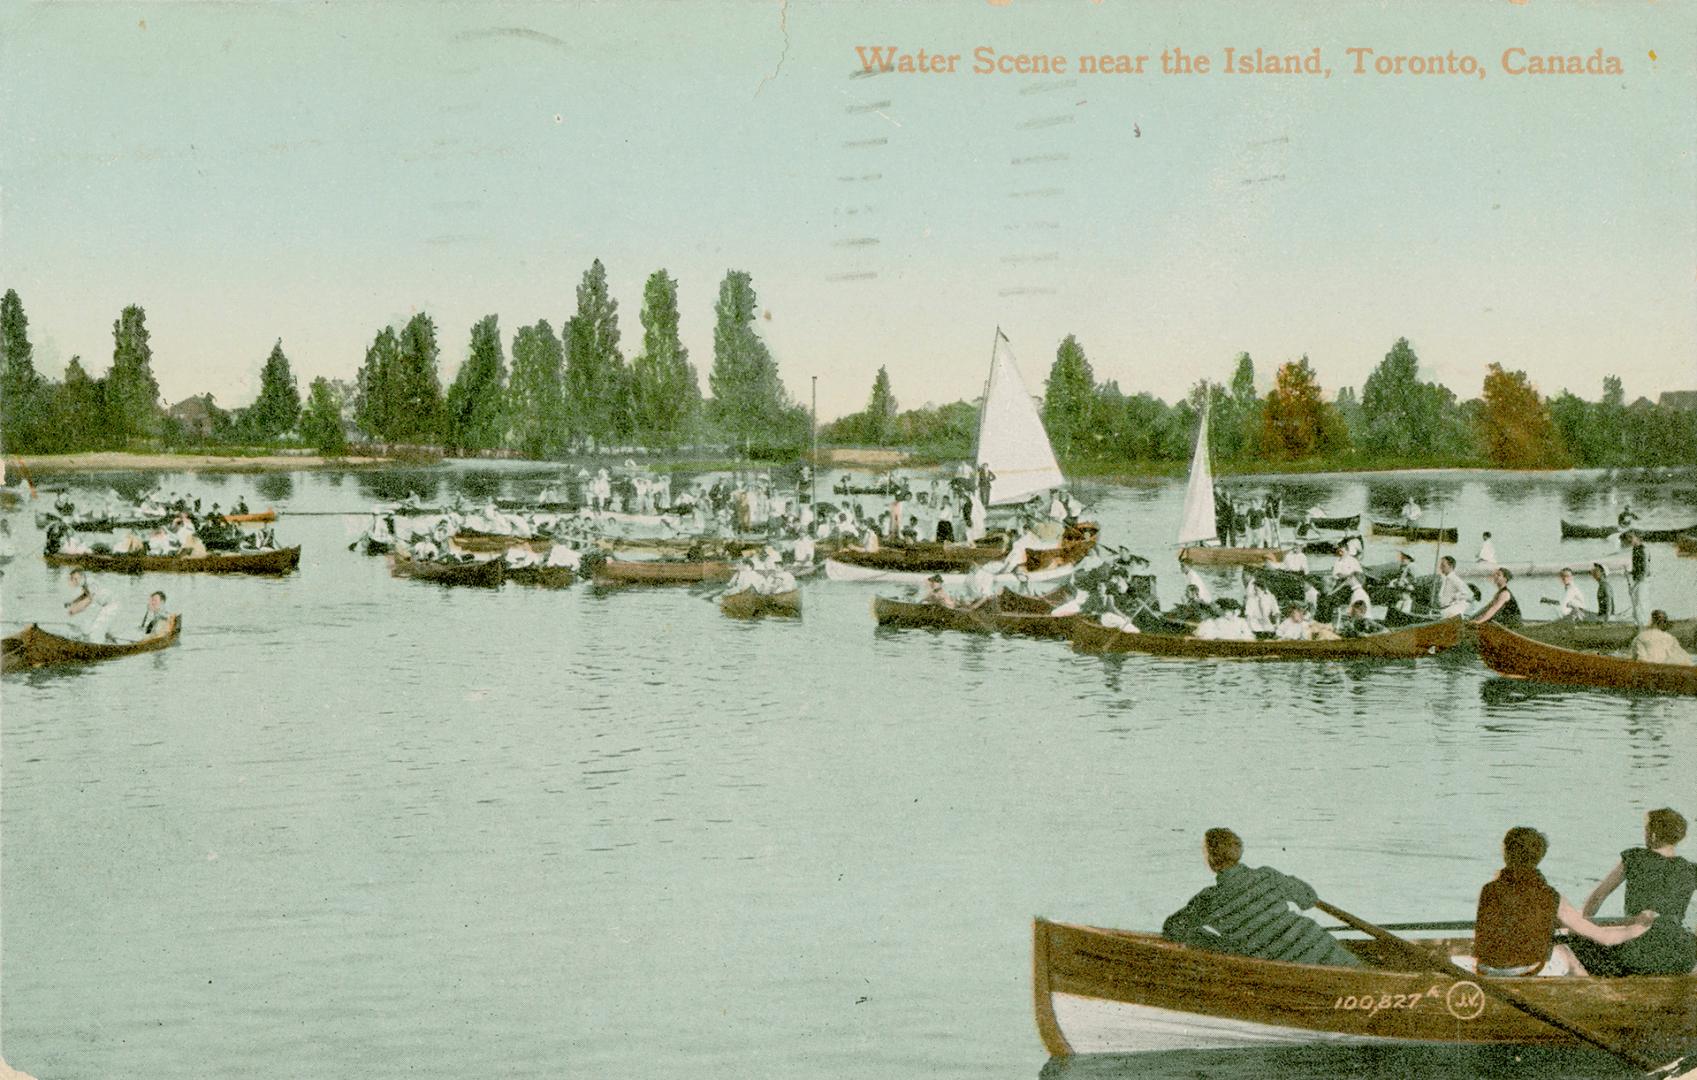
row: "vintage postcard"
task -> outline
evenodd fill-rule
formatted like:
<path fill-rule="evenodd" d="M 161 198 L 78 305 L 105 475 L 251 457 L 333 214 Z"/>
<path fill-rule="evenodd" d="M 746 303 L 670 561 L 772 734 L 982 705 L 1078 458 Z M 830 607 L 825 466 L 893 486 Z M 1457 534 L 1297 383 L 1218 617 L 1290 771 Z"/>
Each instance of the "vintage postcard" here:
<path fill-rule="evenodd" d="M 20 1 L 0 7 L 0 1075 L 62 1080 L 126 1077 L 1010 1077 L 1671 1077 L 1697 1075 L 1697 869 L 1686 833 L 1697 797 L 1697 9 L 1679 0 L 670 0 L 349 4 Z"/>

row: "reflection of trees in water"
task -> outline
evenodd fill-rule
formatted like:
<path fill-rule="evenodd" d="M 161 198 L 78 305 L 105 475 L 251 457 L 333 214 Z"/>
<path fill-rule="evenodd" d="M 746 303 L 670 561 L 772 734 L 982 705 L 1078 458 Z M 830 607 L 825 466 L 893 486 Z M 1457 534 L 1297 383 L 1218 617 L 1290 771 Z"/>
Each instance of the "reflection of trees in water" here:
<path fill-rule="evenodd" d="M 1280 498 L 1283 511 L 1289 513 L 1301 513 L 1310 507 L 1326 505 L 1338 496 L 1338 486 L 1334 483 L 1324 483 L 1306 480 L 1294 481 L 1287 480 L 1267 485 L 1268 489 Z M 1334 510 L 1334 515 L 1348 512 Z"/>
<path fill-rule="evenodd" d="M 193 474 L 191 485 L 197 485 L 214 488 L 223 488 L 229 484 L 231 477 L 229 473 L 218 471 L 210 471 L 203 473 Z"/>
<path fill-rule="evenodd" d="M 1540 492 L 1541 485 L 1535 480 L 1523 477 L 1514 477 L 1486 482 L 1485 489 L 1493 502 L 1511 505 L 1518 505 Z"/>
<path fill-rule="evenodd" d="M 1561 493 L 1562 508 L 1569 513 L 1582 513 L 1598 506 L 1604 501 L 1604 494 L 1607 489 L 1603 486 L 1592 482 L 1582 482 L 1566 486 Z"/>
<path fill-rule="evenodd" d="M 413 496 L 426 503 L 434 501 L 440 490 L 442 475 L 438 472 L 422 470 L 383 469 L 379 470 L 363 470 L 355 474 L 356 481 L 363 496 L 377 502 L 398 502 Z"/>
<path fill-rule="evenodd" d="M 1424 511 L 1450 506 L 1459 493 L 1459 485 L 1452 483 L 1440 484 L 1411 480 L 1370 480 L 1366 482 L 1368 507 L 1375 514 L 1399 516 L 1404 505 L 1411 497 Z M 1420 523 L 1436 525 L 1438 522 L 1426 522 L 1424 515 Z"/>
<path fill-rule="evenodd" d="M 500 493 L 503 481 L 502 474 L 480 470 L 469 470 L 451 475 L 450 481 L 451 489 L 456 493 L 478 501 L 492 499 Z"/>
<path fill-rule="evenodd" d="M 295 488 L 294 474 L 283 472 L 261 474 L 255 478 L 254 487 L 259 496 L 272 502 L 287 500 L 293 496 Z"/>

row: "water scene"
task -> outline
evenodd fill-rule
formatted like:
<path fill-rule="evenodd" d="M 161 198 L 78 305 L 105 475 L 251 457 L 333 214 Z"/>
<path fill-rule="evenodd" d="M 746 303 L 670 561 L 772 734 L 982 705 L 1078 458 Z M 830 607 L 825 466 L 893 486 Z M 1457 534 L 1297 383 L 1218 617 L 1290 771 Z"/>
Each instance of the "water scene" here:
<path fill-rule="evenodd" d="M 1219 4 L 1133 0 L 722 0 L 351 6 L 21 3 L 0 7 L 0 221 L 0 1080 L 227 1077 L 1127 1078 L 1697 1080 L 1697 800 L 1697 216 L 1697 73 L 1691 8 L 1537 0 Z"/>

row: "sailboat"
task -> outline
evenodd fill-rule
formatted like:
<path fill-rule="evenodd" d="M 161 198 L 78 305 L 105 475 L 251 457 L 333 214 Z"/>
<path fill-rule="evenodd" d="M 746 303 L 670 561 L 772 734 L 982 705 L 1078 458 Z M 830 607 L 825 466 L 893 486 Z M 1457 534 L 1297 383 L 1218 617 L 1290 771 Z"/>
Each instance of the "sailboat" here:
<path fill-rule="evenodd" d="M 1215 496 L 1208 441 L 1209 407 L 1205 400 L 1192 458 L 1178 538 L 1180 561 L 1197 564 L 1257 566 L 1283 558 L 1279 548 L 1261 547 L 1238 548 L 1219 546 Z"/>
<path fill-rule="evenodd" d="M 980 475 L 990 475 L 987 507 L 1017 504 L 1065 485 L 1065 478 L 1004 333 L 997 328 L 977 433 L 975 457 Z M 874 552 L 842 551 L 826 562 L 826 575 L 833 580 L 921 582 L 932 573 L 941 573 L 947 586 L 960 586 L 976 565 L 994 563 L 999 584 L 1014 582 L 1009 557 L 1013 552 L 1003 543 L 958 544 L 889 544 Z M 1093 523 L 1069 526 L 1046 547 L 1033 547 L 1024 552 L 1023 564 L 1032 583 L 1069 577 L 1095 546 L 1097 529 Z"/>

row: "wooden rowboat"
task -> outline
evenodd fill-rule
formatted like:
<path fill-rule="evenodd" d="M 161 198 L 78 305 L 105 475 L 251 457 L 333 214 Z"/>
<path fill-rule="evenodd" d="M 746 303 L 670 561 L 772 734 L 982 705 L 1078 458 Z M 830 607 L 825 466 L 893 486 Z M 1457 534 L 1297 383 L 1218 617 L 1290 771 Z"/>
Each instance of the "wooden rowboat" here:
<path fill-rule="evenodd" d="M 1600 622 L 1557 619 L 1524 622 L 1515 632 L 1534 641 L 1567 649 L 1597 652 L 1617 651 L 1628 647 L 1640 628 L 1629 621 Z M 1674 620 L 1670 625 L 1670 632 L 1687 649 L 1697 649 L 1697 618 Z M 1436 614 L 1406 615 L 1391 607 L 1385 612 L 1387 626 L 1397 627 L 1438 620 Z M 1465 638 L 1461 647 L 1470 647 L 1473 639 Z"/>
<path fill-rule="evenodd" d="M 731 563 L 720 561 L 630 561 L 607 559 L 595 569 L 594 579 L 597 583 L 624 585 L 636 584 L 655 585 L 730 581 L 735 571 Z"/>
<path fill-rule="evenodd" d="M 1411 541 L 1435 541 L 1453 544 L 1459 542 L 1459 527 L 1439 527 L 1417 526 L 1404 523 L 1372 521 L 1371 530 L 1374 535 L 1401 537 Z"/>
<path fill-rule="evenodd" d="M 1187 546 L 1180 549 L 1179 558 L 1183 562 L 1200 565 L 1264 566 L 1269 560 L 1280 561 L 1284 553 L 1282 549 L 1270 547 L 1239 547 Z"/>
<path fill-rule="evenodd" d="M 1654 664 L 1623 658 L 1578 651 L 1545 644 L 1489 623 L 1477 626 L 1479 654 L 1488 666 L 1505 676 L 1553 684 L 1590 686 L 1631 691 L 1672 693 L 1697 695 L 1697 665 Z"/>
<path fill-rule="evenodd" d="M 971 573 L 977 566 L 1005 559 L 1010 551 L 1004 538 L 992 541 L 969 544 L 923 542 L 907 544 L 885 544 L 875 551 L 846 548 L 837 552 L 833 558 L 840 563 L 874 570 L 919 573 Z"/>
<path fill-rule="evenodd" d="M 723 594 L 720 598 L 720 609 L 723 614 L 736 618 L 755 618 L 765 616 L 790 617 L 801 617 L 801 595 L 798 588 L 775 594 L 762 594 L 750 588 L 737 592 Z"/>
<path fill-rule="evenodd" d="M 550 538 L 524 537 L 461 530 L 452 537 L 452 543 L 464 551 L 480 553 L 503 552 L 513 547 L 526 546 L 539 553 L 547 553 L 553 542 Z"/>
<path fill-rule="evenodd" d="M 391 575 L 398 578 L 408 578 L 451 586 L 498 587 L 505 578 L 504 562 L 499 558 L 466 562 L 451 562 L 413 559 L 391 554 L 388 559 Z"/>
<path fill-rule="evenodd" d="M 49 566 L 81 568 L 101 572 L 135 573 L 152 572 L 193 573 L 233 573 L 255 575 L 285 575 L 298 569 L 302 549 L 298 546 L 269 551 L 227 554 L 210 554 L 204 557 L 160 556 L 141 554 L 115 554 L 95 553 L 77 554 L 57 553 L 43 555 Z"/>
<path fill-rule="evenodd" d="M 171 616 L 164 631 L 135 642 L 119 643 L 99 643 L 63 637 L 44 630 L 35 624 L 30 624 L 17 634 L 7 636 L 0 644 L 0 670 L 13 671 L 54 664 L 94 662 L 165 649 L 177 643 L 181 632 L 181 614 Z"/>
<path fill-rule="evenodd" d="M 878 626 L 913 629 L 933 629 L 982 634 L 1000 633 L 1055 638 L 1068 638 L 1078 616 L 1061 616 L 1023 611 L 1008 611 L 989 604 L 976 608 L 959 607 L 951 608 L 938 604 L 901 601 L 878 597 L 873 600 L 873 613 Z"/>
<path fill-rule="evenodd" d="M 223 520 L 228 523 L 236 524 L 247 523 L 263 523 L 276 522 L 278 515 L 274 508 L 268 508 L 263 511 L 238 514 L 229 514 L 223 515 Z"/>
<path fill-rule="evenodd" d="M 1634 532 L 1645 542 L 1676 542 L 1681 534 L 1697 531 L 1697 524 L 1671 528 L 1647 528 L 1633 525 L 1623 529 L 1617 525 L 1605 526 L 1590 526 L 1562 520 L 1560 526 L 1562 539 L 1589 539 L 1604 538 L 1629 531 Z"/>
<path fill-rule="evenodd" d="M 1333 517 L 1306 517 L 1294 515 L 1281 515 L 1280 524 L 1285 527 L 1299 528 L 1306 524 L 1317 529 L 1331 531 L 1345 531 L 1359 528 L 1361 515 L 1358 513 L 1353 515 Z"/>
<path fill-rule="evenodd" d="M 1343 941 L 1367 966 L 1351 968 L 1296 964 L 1201 950 L 1166 941 L 1158 935 L 1038 920 L 1034 923 L 1033 986 L 1038 1034 L 1051 1055 L 1235 1048 L 1277 1044 L 1392 1044 L 1403 1043 L 1580 1045 L 1573 1037 L 1481 991 L 1478 982 L 1444 972 L 1420 971 L 1401 951 L 1374 941 Z M 1613 1042 L 1646 1052 L 1676 1054 L 1690 1048 L 1692 1002 L 1697 999 L 1697 975 L 1610 977 L 1560 977 L 1495 980 L 1521 998 Z M 1423 938 L 1416 941 L 1439 958 L 1472 952 L 1471 938 Z"/>
<path fill-rule="evenodd" d="M 506 566 L 503 572 L 504 579 L 518 584 L 550 589 L 558 589 L 570 586 L 576 579 L 576 574 L 570 567 L 560 566 L 532 565 L 520 567 Z"/>
<path fill-rule="evenodd" d="M 1461 640 L 1461 620 L 1457 618 L 1353 638 L 1305 641 L 1257 640 L 1253 641 L 1211 640 L 1152 633 L 1131 633 L 1103 626 L 1095 620 L 1075 620 L 1071 637 L 1074 649 L 1082 652 L 1107 653 L 1134 652 L 1166 656 L 1274 660 L 1323 660 L 1369 658 L 1386 659 L 1423 657 L 1450 649 Z"/>
<path fill-rule="evenodd" d="M 595 545 L 602 550 L 611 552 L 632 551 L 653 552 L 681 556 L 697 546 L 714 554 L 723 553 L 735 558 L 760 550 L 772 542 L 765 538 L 751 539 L 704 537 L 645 537 L 611 538 L 596 538 Z"/>

